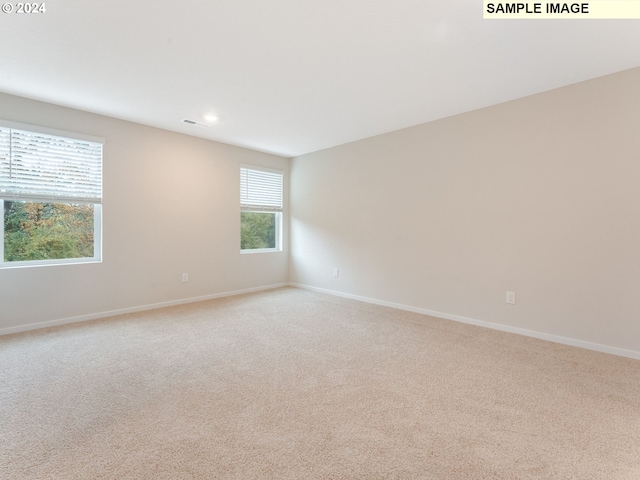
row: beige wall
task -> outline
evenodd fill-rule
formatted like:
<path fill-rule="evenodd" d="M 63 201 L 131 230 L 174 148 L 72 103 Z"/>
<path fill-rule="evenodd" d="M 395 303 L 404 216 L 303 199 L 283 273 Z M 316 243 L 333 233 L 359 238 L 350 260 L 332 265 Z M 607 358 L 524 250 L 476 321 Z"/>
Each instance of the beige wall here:
<path fill-rule="evenodd" d="M 14 331 L 26 325 L 58 321 L 161 303 L 286 283 L 288 279 L 287 235 L 285 234 L 285 251 L 280 253 L 239 255 L 239 167 L 241 163 L 266 166 L 287 171 L 289 163 L 287 159 L 88 113 L 7 95 L 0 94 L 0 118 L 7 120 L 102 137 L 106 140 L 104 150 L 103 263 L 96 264 L 0 269 L 0 334 Z M 190 283 L 181 283 L 182 272 L 189 273 Z"/>
<path fill-rule="evenodd" d="M 291 168 L 291 249 L 290 280 L 294 283 L 435 312 L 472 321 L 496 323 L 502 328 L 520 331 L 528 330 L 549 336 L 604 346 L 615 352 L 640 356 L 640 68 L 561 89 L 295 158 Z M 505 304 L 505 291 L 517 291 L 517 305 Z M 340 268 L 340 278 L 332 278 L 333 268 Z"/>

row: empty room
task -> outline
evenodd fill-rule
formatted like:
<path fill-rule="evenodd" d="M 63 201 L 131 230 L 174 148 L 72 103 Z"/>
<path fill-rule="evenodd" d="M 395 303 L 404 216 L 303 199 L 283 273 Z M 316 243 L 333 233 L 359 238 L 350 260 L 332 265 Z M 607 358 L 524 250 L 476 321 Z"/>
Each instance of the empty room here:
<path fill-rule="evenodd" d="M 0 14 L 0 463 L 1 479 L 585 479 L 630 480 L 640 478 L 640 88 L 640 2 L 528 3 L 381 1 L 202 1 L 182 3 L 67 0 L 37 3 L 4 2 Z"/>

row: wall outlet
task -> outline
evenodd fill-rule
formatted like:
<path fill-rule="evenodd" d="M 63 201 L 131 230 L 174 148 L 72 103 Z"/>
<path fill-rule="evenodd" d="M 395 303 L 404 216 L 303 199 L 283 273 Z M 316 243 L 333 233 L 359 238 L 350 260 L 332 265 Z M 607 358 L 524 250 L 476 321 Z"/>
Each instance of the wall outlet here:
<path fill-rule="evenodd" d="M 189 281 L 188 274 L 189 273 L 182 273 L 182 283 L 187 283 Z"/>
<path fill-rule="evenodd" d="M 333 277 L 338 278 L 339 276 L 339 270 L 338 268 L 334 268 L 333 273 Z"/>
<path fill-rule="evenodd" d="M 506 294 L 506 303 L 515 305 L 516 303 L 516 293 L 512 291 L 507 291 Z"/>

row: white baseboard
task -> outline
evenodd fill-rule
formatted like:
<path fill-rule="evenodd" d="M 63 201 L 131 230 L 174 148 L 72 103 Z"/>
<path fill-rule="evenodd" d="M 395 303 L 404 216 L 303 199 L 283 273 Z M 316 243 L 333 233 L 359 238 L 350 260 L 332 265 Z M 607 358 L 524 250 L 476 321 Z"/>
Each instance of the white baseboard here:
<path fill-rule="evenodd" d="M 496 330 L 532 337 L 553 342 L 620 356 L 640 360 L 640 352 L 564 337 L 485 321 L 426 309 L 409 306 L 341 292 L 295 283 L 289 283 L 290 286 L 369 303 L 427 315 L 435 317 L 483 327 Z"/>
<path fill-rule="evenodd" d="M 44 328 L 86 321 L 110 317 L 125 314 L 173 306 L 238 295 L 288 286 L 288 283 L 277 284 L 227 292 L 170 301 L 103 312 L 60 319 L 0 329 L 0 336 Z"/>
<path fill-rule="evenodd" d="M 281 283 L 271 285 L 188 298 L 128 308 L 66 318 L 0 329 L 0 336 L 56 326 L 110 317 L 119 315 L 208 300 L 267 290 L 289 286 L 379 305 L 417 313 L 487 328 L 531 337 L 586 349 L 640 360 L 640 352 L 544 333 L 475 319 L 391 302 L 295 283 Z"/>

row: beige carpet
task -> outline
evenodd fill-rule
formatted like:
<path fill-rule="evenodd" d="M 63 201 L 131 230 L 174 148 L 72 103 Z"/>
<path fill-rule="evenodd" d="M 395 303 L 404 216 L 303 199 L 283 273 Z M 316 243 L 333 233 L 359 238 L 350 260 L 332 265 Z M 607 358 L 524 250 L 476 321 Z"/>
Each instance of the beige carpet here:
<path fill-rule="evenodd" d="M 632 479 L 640 479 L 640 362 L 292 288 L 282 289 L 27 333 L 0 337 L 0 478 L 5 479 Z"/>

